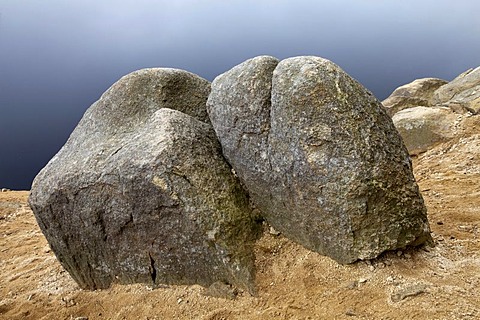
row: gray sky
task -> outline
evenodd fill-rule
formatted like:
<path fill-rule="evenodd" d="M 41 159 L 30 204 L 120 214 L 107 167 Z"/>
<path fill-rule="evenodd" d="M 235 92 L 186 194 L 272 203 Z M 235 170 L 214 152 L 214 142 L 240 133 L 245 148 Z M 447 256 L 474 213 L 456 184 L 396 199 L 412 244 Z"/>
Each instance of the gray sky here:
<path fill-rule="evenodd" d="M 420 77 L 437 77 L 449 80 L 465 70 L 480 65 L 480 0 L 399 0 L 268 1 L 166 1 L 138 0 L 130 1 L 0 0 L 0 187 L 28 190 L 35 175 L 62 146 L 86 109 L 112 84 L 122 76 L 134 70 L 147 67 L 174 67 L 194 72 L 209 80 L 248 58 L 263 54 L 284 58 L 299 55 L 317 55 L 334 61 L 382 100 L 396 87 Z"/>

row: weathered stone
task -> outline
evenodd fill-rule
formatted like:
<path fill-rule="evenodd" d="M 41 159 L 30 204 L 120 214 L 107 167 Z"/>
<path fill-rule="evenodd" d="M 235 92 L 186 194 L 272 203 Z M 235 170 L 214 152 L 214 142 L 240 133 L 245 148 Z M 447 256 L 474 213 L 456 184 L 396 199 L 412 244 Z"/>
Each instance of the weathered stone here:
<path fill-rule="evenodd" d="M 415 80 L 412 82 L 399 87 L 393 91 L 393 93 L 386 99 L 382 103 L 387 110 L 388 114 L 392 116 L 396 113 L 404 109 L 419 106 L 423 106 L 427 107 L 432 105 L 433 101 L 433 95 L 436 90 L 443 85 L 447 84 L 448 82 L 444 80 L 435 78 L 424 78 Z"/>
<path fill-rule="evenodd" d="M 434 103 L 440 106 L 455 107 L 461 106 L 474 114 L 478 114 L 480 111 L 480 66 L 475 69 L 469 70 L 460 75 L 452 81 L 436 90 L 434 93 Z"/>
<path fill-rule="evenodd" d="M 108 287 L 111 283 L 196 284 L 207 286 L 218 281 L 230 283 L 254 293 L 254 258 L 252 247 L 259 228 L 248 204 L 248 198 L 221 154 L 221 149 L 211 125 L 178 111 L 164 108 L 173 106 L 204 119 L 199 101 L 205 101 L 207 90 L 197 88 L 175 91 L 168 86 L 184 88 L 182 81 L 190 81 L 190 76 L 182 71 L 158 69 L 136 72 L 123 78 L 105 93 L 86 113 L 66 144 L 38 175 L 33 184 L 29 202 L 40 226 L 60 262 L 82 288 L 92 289 Z M 161 79 L 144 79 L 157 76 Z"/>
<path fill-rule="evenodd" d="M 457 115 L 451 109 L 444 107 L 416 107 L 403 110 L 395 114 L 392 119 L 398 131 L 402 137 L 407 148 L 410 154 L 415 155 L 426 151 L 431 148 L 436 144 L 447 140 L 451 138 L 455 135 L 455 124 L 457 120 Z"/>
<path fill-rule="evenodd" d="M 272 226 L 286 236 L 310 249 L 329 256 L 342 263 L 349 263 L 359 259 L 371 259 L 384 251 L 423 243 L 430 238 L 425 206 L 414 179 L 409 155 L 383 106 L 367 91 L 332 62 L 318 57 L 300 57 L 283 60 L 277 65 L 276 58 L 260 57 L 248 61 L 217 77 L 212 84 L 212 91 L 207 104 L 208 111 L 227 158 L 250 193 L 251 199 Z M 261 122 L 256 118 L 261 109 Z M 270 99 L 267 93 L 272 82 Z"/>

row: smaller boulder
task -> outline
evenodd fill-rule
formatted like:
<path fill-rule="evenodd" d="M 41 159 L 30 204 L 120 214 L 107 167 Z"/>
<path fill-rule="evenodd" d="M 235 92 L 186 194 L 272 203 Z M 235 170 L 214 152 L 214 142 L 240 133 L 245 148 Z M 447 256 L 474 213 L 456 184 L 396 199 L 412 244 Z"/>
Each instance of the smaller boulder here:
<path fill-rule="evenodd" d="M 396 113 L 402 110 L 418 106 L 423 106 L 428 107 L 433 105 L 433 94 L 438 88 L 448 83 L 447 81 L 435 78 L 424 78 L 415 80 L 412 82 L 399 87 L 393 91 L 393 93 L 386 99 L 382 103 L 387 110 L 387 111 L 391 117 Z"/>
<path fill-rule="evenodd" d="M 455 125 L 458 116 L 450 109 L 445 107 L 429 107 L 420 106 L 403 110 L 395 114 L 392 119 L 396 127 L 403 139 L 408 150 L 411 155 L 417 155 L 428 150 L 434 145 L 452 138 L 455 134 Z"/>

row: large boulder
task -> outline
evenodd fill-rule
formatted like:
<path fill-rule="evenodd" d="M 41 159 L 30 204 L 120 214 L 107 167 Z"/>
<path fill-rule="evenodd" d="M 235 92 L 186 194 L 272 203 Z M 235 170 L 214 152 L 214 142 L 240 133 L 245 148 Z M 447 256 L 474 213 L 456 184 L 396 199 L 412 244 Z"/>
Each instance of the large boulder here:
<path fill-rule="evenodd" d="M 417 155 L 428 150 L 438 143 L 446 141 L 454 137 L 456 133 L 455 127 L 458 121 L 460 116 L 454 113 L 450 108 L 444 107 L 422 107 L 421 106 L 403 110 L 395 114 L 392 119 L 396 127 L 403 139 L 405 144 L 411 155 Z"/>
<path fill-rule="evenodd" d="M 419 106 L 423 106 L 427 107 L 432 106 L 434 92 L 440 87 L 448 83 L 447 81 L 435 78 L 422 78 L 401 86 L 394 90 L 392 94 L 386 99 L 382 103 L 387 110 L 388 114 L 392 116 L 396 113 L 404 109 Z"/>
<path fill-rule="evenodd" d="M 215 79 L 207 104 L 210 118 L 223 147 L 224 154 L 250 193 L 251 199 L 271 225 L 288 237 L 310 249 L 331 257 L 341 263 L 350 263 L 356 260 L 374 258 L 384 251 L 423 243 L 430 238 L 425 206 L 412 173 L 412 167 L 408 153 L 390 118 L 380 103 L 369 92 L 332 62 L 318 57 L 295 57 L 278 62 L 273 57 L 258 57 L 243 63 Z M 267 94 L 271 85 L 271 95 Z"/>
<path fill-rule="evenodd" d="M 466 71 L 452 81 L 436 90 L 434 93 L 433 102 L 438 105 L 453 108 L 462 107 L 474 114 L 478 114 L 480 111 L 480 67 Z"/>
<path fill-rule="evenodd" d="M 205 103 L 210 86 L 207 81 L 184 71 L 168 69 L 148 69 L 129 74 L 112 86 L 85 114 L 65 145 L 34 180 L 29 201 L 42 230 L 60 262 L 83 289 L 107 288 L 111 283 L 196 284 L 207 286 L 218 281 L 230 283 L 254 293 L 254 257 L 252 246 L 258 231 L 258 223 L 249 206 L 248 198 L 221 153 L 221 149 L 211 125 L 206 123 Z"/>

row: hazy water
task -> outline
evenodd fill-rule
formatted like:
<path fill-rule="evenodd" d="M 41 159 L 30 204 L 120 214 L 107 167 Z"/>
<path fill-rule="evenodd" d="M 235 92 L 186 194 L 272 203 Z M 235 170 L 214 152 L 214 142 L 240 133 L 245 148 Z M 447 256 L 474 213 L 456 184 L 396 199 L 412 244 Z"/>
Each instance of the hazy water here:
<path fill-rule="evenodd" d="M 0 0 L 0 187 L 28 189 L 34 176 L 61 147 L 86 109 L 114 82 L 127 73 L 140 68 L 165 66 L 186 69 L 209 80 L 246 59 L 263 54 L 284 58 L 299 55 L 318 55 L 334 61 L 373 92 L 379 99 L 383 99 L 396 87 L 420 77 L 439 77 L 449 80 L 466 69 L 480 65 L 480 1 L 387 0 L 293 1 L 156 1 L 150 0 L 120 1 Z"/>

